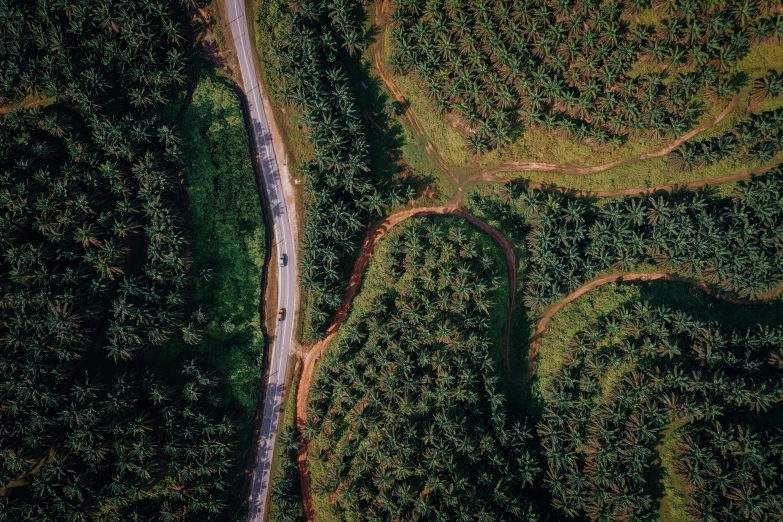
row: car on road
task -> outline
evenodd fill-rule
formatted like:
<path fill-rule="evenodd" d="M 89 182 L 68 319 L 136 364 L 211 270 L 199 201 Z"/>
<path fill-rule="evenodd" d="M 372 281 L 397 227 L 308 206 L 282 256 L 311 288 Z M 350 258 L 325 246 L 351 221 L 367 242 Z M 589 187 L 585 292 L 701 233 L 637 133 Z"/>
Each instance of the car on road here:
<path fill-rule="evenodd" d="M 280 308 L 278 314 L 278 321 L 282 321 L 285 319 L 286 313 L 286 309 L 284 308 Z"/>
<path fill-rule="evenodd" d="M 280 257 L 280 266 L 285 267 L 287 264 L 287 254 L 283 253 Z"/>

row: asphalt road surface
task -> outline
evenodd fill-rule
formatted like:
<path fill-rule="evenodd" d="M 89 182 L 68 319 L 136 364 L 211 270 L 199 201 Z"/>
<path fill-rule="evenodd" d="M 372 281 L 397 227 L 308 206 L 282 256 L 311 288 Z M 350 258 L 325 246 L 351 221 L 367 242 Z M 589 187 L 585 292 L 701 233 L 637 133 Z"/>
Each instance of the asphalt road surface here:
<path fill-rule="evenodd" d="M 227 9 L 232 37 L 237 53 L 247 100 L 248 110 L 252 123 L 254 141 L 257 153 L 256 160 L 260 164 L 263 175 L 263 184 L 267 193 L 273 219 L 275 238 L 279 254 L 287 254 L 287 266 L 279 266 L 278 307 L 286 309 L 286 317 L 278 325 L 273 345 L 267 349 L 272 350 L 268 381 L 266 386 L 259 449 L 253 477 L 248 522 L 261 522 L 265 519 L 270 483 L 271 465 L 283 403 L 283 392 L 287 363 L 292 343 L 293 323 L 296 307 L 297 282 L 295 269 L 297 261 L 291 225 L 283 192 L 282 183 L 263 104 L 266 95 L 262 90 L 253 58 L 251 44 L 248 34 L 248 22 L 245 15 L 244 0 L 224 0 Z M 266 312 L 277 314 L 277 309 Z M 271 261 L 279 263 L 279 258 Z"/>

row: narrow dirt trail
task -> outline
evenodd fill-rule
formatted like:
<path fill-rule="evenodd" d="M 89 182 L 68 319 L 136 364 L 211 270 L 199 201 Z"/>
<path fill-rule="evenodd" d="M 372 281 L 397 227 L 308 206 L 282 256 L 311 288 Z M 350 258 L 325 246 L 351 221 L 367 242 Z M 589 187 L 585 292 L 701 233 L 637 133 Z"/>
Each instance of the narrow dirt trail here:
<path fill-rule="evenodd" d="M 678 282 L 683 283 L 698 289 L 717 299 L 740 305 L 756 305 L 761 304 L 783 293 L 783 285 L 772 291 L 765 294 L 758 300 L 740 298 L 722 293 L 721 291 L 704 283 L 680 277 L 663 272 L 645 273 L 609 274 L 590 281 L 572 292 L 562 299 L 549 307 L 538 321 L 530 346 L 528 357 L 528 363 L 529 371 L 527 376 L 528 380 L 532 379 L 536 369 L 544 332 L 554 316 L 565 306 L 598 287 L 606 284 L 618 282 L 633 282 L 654 281 L 658 280 Z"/>
<path fill-rule="evenodd" d="M 516 180 L 498 177 L 487 173 L 472 176 L 468 181 L 484 183 L 504 184 L 510 181 L 516 181 L 527 188 L 560 193 L 580 197 L 605 198 L 646 195 L 662 192 L 673 192 L 681 190 L 695 190 L 706 187 L 715 186 L 748 179 L 755 175 L 766 173 L 780 165 L 780 160 L 783 159 L 783 155 L 777 155 L 774 162 L 764 167 L 743 172 L 709 179 L 689 181 L 646 188 L 633 188 L 598 190 L 594 191 L 571 189 L 522 179 Z"/>
<path fill-rule="evenodd" d="M 687 141 L 710 129 L 722 121 L 733 112 L 740 102 L 741 96 L 738 92 L 720 113 L 712 119 L 676 138 L 660 149 L 599 165 L 587 167 L 579 167 L 552 163 L 527 161 L 517 162 L 506 162 L 497 167 L 482 169 L 474 178 L 483 182 L 490 176 L 497 179 L 498 173 L 527 171 L 538 172 L 549 172 L 577 176 L 585 176 L 603 172 L 621 166 L 665 156 Z M 424 131 L 401 91 L 395 83 L 385 64 L 383 57 L 385 44 L 384 40 L 389 16 L 389 0 L 376 3 L 376 25 L 378 29 L 378 37 L 373 45 L 375 49 L 374 54 L 376 69 L 380 78 L 404 109 L 405 116 L 415 134 L 425 145 L 426 151 L 440 169 L 459 185 L 456 177 L 444 161 L 433 144 L 428 140 Z"/>
<path fill-rule="evenodd" d="M 510 338 L 512 315 L 515 303 L 517 282 L 517 264 L 514 249 L 508 240 L 498 231 L 475 216 L 459 208 L 455 202 L 444 206 L 413 208 L 395 213 L 372 225 L 362 245 L 358 258 L 352 271 L 344 299 L 327 330 L 325 338 L 314 345 L 303 357 L 303 367 L 297 391 L 296 405 L 297 425 L 301 433 L 307 418 L 307 403 L 309 391 L 315 371 L 316 364 L 333 339 L 347 316 L 372 256 L 374 248 L 390 229 L 396 225 L 410 218 L 434 215 L 455 216 L 461 217 L 487 234 L 496 242 L 503 252 L 506 264 L 509 287 L 503 336 L 503 356 L 504 372 L 508 380 L 511 375 L 511 353 Z M 308 447 L 305 440 L 301 436 L 298 463 L 305 513 L 308 521 L 314 521 L 315 517 L 310 490 L 310 481 L 306 463 Z"/>

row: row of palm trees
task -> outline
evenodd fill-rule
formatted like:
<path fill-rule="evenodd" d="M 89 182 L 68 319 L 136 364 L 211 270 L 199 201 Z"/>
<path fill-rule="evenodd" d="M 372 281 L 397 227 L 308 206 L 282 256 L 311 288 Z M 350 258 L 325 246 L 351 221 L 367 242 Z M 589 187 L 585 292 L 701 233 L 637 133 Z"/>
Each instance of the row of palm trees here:
<path fill-rule="evenodd" d="M 568 355 L 544 399 L 544 409 L 538 430 L 548 467 L 545 481 L 552 495 L 553 504 L 565 517 L 594 520 L 657 520 L 661 495 L 655 470 L 656 448 L 665 427 L 676 419 L 686 419 L 692 423 L 684 430 L 695 435 L 684 438 L 677 449 L 676 470 L 683 482 L 692 521 L 740 521 L 774 519 L 783 515 L 778 472 L 768 467 L 780 457 L 780 430 L 772 428 L 769 452 L 761 447 L 760 440 L 746 437 L 742 446 L 727 433 L 722 454 L 716 454 L 715 439 L 711 441 L 707 429 L 729 414 L 738 424 L 740 432 L 747 433 L 759 419 L 752 415 L 769 411 L 783 400 L 781 367 L 770 362 L 769 353 L 783 344 L 783 328 L 752 328 L 745 331 L 726 331 L 717 324 L 700 321 L 683 312 L 641 302 L 617 310 L 571 339 Z M 737 417 L 741 411 L 751 416 Z"/>
<path fill-rule="evenodd" d="M 300 446 L 300 436 L 295 427 L 287 427 L 282 429 L 278 439 L 279 455 L 278 459 L 279 465 L 273 476 L 270 496 L 271 500 L 269 517 L 271 522 L 306 522 L 305 518 L 298 464 L 298 454 Z"/>
<path fill-rule="evenodd" d="M 500 306 L 503 262 L 494 244 L 459 218 L 417 218 L 391 230 L 379 245 L 367 275 L 367 281 L 348 322 L 341 327 L 340 336 L 324 355 L 309 394 L 308 421 L 301 433 L 311 442 L 308 458 L 314 494 L 329 500 L 339 520 L 540 520 L 525 492 L 539 474 L 538 462 L 528 449 L 529 429 L 508 419 L 505 409 L 505 398 L 498 383 L 497 331 L 503 324 L 492 311 Z"/>
<path fill-rule="evenodd" d="M 783 284 L 783 248 L 778 238 L 783 231 L 783 214 L 781 204 L 783 196 L 783 169 L 777 167 L 766 175 L 739 184 L 730 199 L 704 191 L 630 197 L 600 204 L 587 199 L 533 190 L 525 191 L 512 184 L 505 187 L 502 202 L 493 196 L 476 196 L 472 204 L 479 210 L 502 222 L 505 229 L 513 230 L 526 245 L 529 257 L 526 278 L 525 303 L 534 310 L 538 310 L 572 291 L 600 273 L 612 270 L 633 271 L 641 264 L 655 264 L 663 270 L 706 281 L 724 291 L 755 299 Z"/>
<path fill-rule="evenodd" d="M 783 431 L 779 428 L 756 428 L 738 423 L 728 423 L 724 425 L 716 421 L 689 429 L 678 445 L 679 458 L 674 464 L 678 477 L 686 485 L 688 514 L 695 520 L 714 521 L 733 521 L 760 520 L 783 513 L 783 485 L 778 467 L 783 455 Z"/>
<path fill-rule="evenodd" d="M 762 167 L 774 160 L 783 150 L 783 108 L 751 114 L 739 121 L 730 129 L 719 136 L 698 141 L 687 142 L 670 153 L 668 157 L 669 164 L 679 171 L 689 171 L 696 168 L 707 168 L 725 159 L 739 157 L 751 166 Z"/>
<path fill-rule="evenodd" d="M 0 39 L 0 60 L 4 65 L 0 74 L 0 106 L 28 95 L 44 98 L 57 97 L 91 112 L 112 110 L 113 104 L 120 103 L 144 110 L 171 101 L 172 89 L 183 88 L 186 81 L 185 67 L 191 50 L 189 37 L 182 27 L 187 23 L 188 10 L 183 7 L 202 3 L 185 0 L 178 2 L 162 2 L 158 0 L 121 0 L 110 5 L 92 0 L 82 0 L 72 5 L 53 0 L 32 3 L 26 2 L 4 3 L 0 8 L 0 19 L 7 31 Z"/>
<path fill-rule="evenodd" d="M 412 188 L 378 187 L 372 169 L 366 125 L 357 102 L 357 95 L 342 66 L 363 45 L 362 18 L 363 12 L 360 3 L 336 0 L 322 4 L 311 0 L 297 0 L 289 4 L 277 25 L 273 49 L 275 74 L 279 82 L 277 89 L 285 102 L 301 110 L 313 158 L 298 169 L 305 182 L 304 202 L 307 209 L 302 242 L 301 280 L 308 304 L 301 337 L 308 342 L 322 337 L 329 320 L 340 304 L 344 291 L 346 270 L 357 250 L 370 218 L 381 214 L 390 205 L 397 205 L 414 196 Z"/>
<path fill-rule="evenodd" d="M 441 111 L 454 111 L 466 120 L 471 130 L 467 145 L 475 153 L 507 145 L 525 127 L 542 129 L 590 143 L 619 145 L 630 137 L 679 135 L 691 128 L 704 109 L 696 94 L 729 97 L 737 87 L 728 70 L 755 45 L 783 39 L 783 19 L 772 2 L 710 2 L 695 0 L 680 2 L 561 0 L 554 2 L 542 0 L 440 0 L 423 3 L 412 0 L 396 0 L 391 16 L 394 51 L 389 63 L 400 73 L 415 72 L 420 84 Z M 639 16 L 652 7 L 656 22 L 646 22 Z M 636 74 L 635 69 L 639 63 L 651 73 Z"/>

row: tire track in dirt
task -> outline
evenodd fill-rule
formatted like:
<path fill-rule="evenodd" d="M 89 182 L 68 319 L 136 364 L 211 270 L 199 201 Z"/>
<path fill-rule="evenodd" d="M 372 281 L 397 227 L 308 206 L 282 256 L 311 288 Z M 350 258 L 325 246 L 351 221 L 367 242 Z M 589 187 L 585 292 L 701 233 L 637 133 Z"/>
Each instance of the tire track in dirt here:
<path fill-rule="evenodd" d="M 455 216 L 461 217 L 489 235 L 498 245 L 504 254 L 509 284 L 509 295 L 507 301 L 503 338 L 503 354 L 504 372 L 508 380 L 511 375 L 510 352 L 510 336 L 512 316 L 516 296 L 517 266 L 515 253 L 509 241 L 498 231 L 481 220 L 452 203 L 443 206 L 414 208 L 395 213 L 372 225 L 363 243 L 351 275 L 344 299 L 327 330 L 326 337 L 314 345 L 303 357 L 303 367 L 297 391 L 296 405 L 297 425 L 300 432 L 300 448 L 298 456 L 298 464 L 305 514 L 308 521 L 316 520 L 310 492 L 310 481 L 306 463 L 308 447 L 306 442 L 301 434 L 307 419 L 307 402 L 316 364 L 336 334 L 349 312 L 354 298 L 359 288 L 375 247 L 388 231 L 396 225 L 410 218 L 434 215 Z"/>
<path fill-rule="evenodd" d="M 783 293 L 783 285 L 763 295 L 757 300 L 741 298 L 723 293 L 719 290 L 704 283 L 662 272 L 610 274 L 592 280 L 578 288 L 559 301 L 549 306 L 537 323 L 530 346 L 528 357 L 528 368 L 527 381 L 531 380 L 536 369 L 542 341 L 546 329 L 552 319 L 563 307 L 596 288 L 606 284 L 618 282 L 638 282 L 662 280 L 683 283 L 698 289 L 717 299 L 740 305 L 756 305 L 761 304 Z"/>

